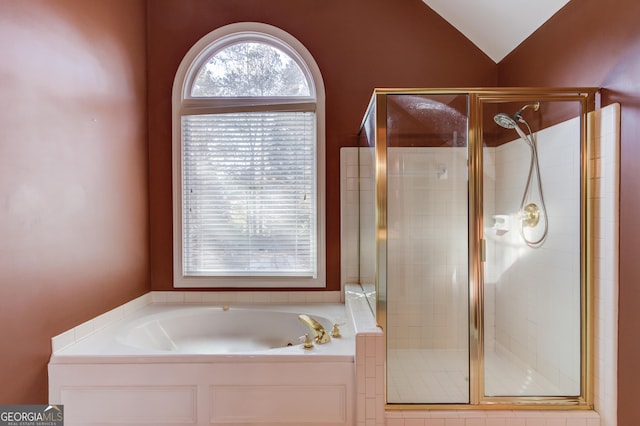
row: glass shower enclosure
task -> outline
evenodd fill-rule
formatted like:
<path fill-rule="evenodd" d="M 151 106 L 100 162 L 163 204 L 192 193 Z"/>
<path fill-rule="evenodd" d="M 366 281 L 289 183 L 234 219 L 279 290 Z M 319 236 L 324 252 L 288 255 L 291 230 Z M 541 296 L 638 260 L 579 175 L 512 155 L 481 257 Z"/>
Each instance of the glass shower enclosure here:
<path fill-rule="evenodd" d="M 523 406 L 557 405 L 587 408 L 591 403 L 590 360 L 590 215 L 587 201 L 589 174 L 586 113 L 595 109 L 595 88 L 552 89 L 502 88 L 498 89 L 382 89 L 374 91 L 361 128 L 359 155 L 360 181 L 360 281 L 386 338 L 386 400 L 388 407 Z"/>

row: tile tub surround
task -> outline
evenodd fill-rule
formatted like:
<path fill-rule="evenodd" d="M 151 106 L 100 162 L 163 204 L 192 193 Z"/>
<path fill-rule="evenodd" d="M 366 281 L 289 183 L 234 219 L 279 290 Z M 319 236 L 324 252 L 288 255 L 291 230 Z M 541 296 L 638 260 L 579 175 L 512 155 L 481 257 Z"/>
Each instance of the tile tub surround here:
<path fill-rule="evenodd" d="M 374 316 L 368 303 L 366 296 L 358 284 L 345 284 L 345 302 L 353 320 L 356 337 L 356 354 L 355 363 L 356 377 L 355 396 L 356 414 L 356 426 L 383 426 L 385 422 L 385 401 L 384 376 L 385 348 L 384 335 L 381 328 L 377 327 Z"/>

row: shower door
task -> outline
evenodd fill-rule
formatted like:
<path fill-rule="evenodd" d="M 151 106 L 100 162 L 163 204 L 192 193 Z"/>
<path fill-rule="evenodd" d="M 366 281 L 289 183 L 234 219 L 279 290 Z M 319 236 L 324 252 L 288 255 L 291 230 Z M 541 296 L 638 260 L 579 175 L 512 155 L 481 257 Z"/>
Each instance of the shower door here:
<path fill-rule="evenodd" d="M 387 293 L 386 329 L 387 333 L 387 399 L 389 403 L 424 403 L 433 404 L 469 402 L 468 257 L 467 99 L 466 95 L 442 93 L 427 95 L 412 94 L 390 95 L 386 97 L 387 155 Z"/>
<path fill-rule="evenodd" d="M 483 105 L 483 207 L 485 252 L 483 286 L 483 351 L 484 401 L 526 397 L 531 401 L 554 397 L 578 398 L 581 394 L 582 360 L 582 282 L 584 275 L 582 256 L 584 197 L 581 168 L 583 127 L 581 119 L 581 102 L 542 97 L 542 102 L 534 97 L 506 102 L 488 102 Z"/>

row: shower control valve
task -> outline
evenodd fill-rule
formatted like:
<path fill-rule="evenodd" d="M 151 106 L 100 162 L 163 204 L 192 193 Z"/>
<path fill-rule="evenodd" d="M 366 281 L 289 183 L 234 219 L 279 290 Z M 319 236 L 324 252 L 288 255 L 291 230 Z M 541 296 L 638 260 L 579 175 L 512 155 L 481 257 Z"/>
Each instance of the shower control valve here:
<path fill-rule="evenodd" d="M 520 213 L 520 218 L 525 225 L 529 227 L 535 227 L 538 223 L 540 219 L 540 210 L 535 203 L 529 203 L 524 207 Z"/>

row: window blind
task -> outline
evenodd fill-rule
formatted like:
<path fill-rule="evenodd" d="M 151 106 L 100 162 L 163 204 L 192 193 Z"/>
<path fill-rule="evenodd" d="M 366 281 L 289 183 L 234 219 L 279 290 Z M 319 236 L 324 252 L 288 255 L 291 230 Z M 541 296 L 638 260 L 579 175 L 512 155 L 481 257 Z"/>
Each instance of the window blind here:
<path fill-rule="evenodd" d="M 183 275 L 188 276 L 284 276 L 317 277 L 316 211 L 316 175 L 315 116 L 314 112 L 290 112 L 276 111 L 190 115 L 182 116 L 182 179 Z"/>

